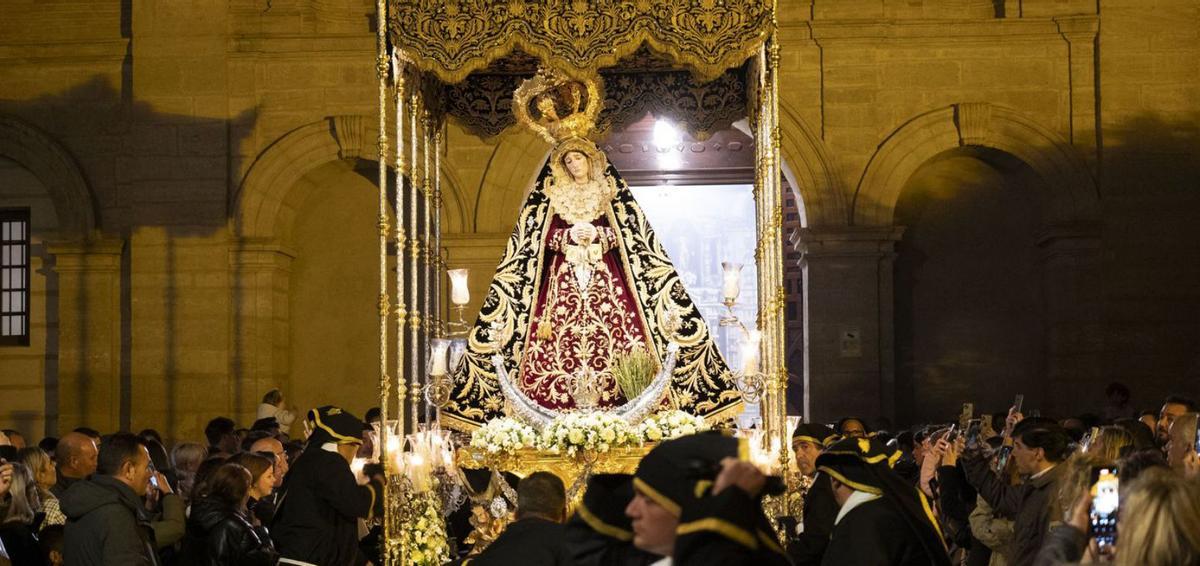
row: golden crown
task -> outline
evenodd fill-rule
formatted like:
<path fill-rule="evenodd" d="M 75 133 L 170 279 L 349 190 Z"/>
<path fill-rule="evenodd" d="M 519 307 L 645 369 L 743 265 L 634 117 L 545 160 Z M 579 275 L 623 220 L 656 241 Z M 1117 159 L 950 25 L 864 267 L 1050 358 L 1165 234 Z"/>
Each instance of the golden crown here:
<path fill-rule="evenodd" d="M 571 78 L 556 70 L 541 67 L 535 76 L 522 82 L 514 94 L 513 111 L 519 122 L 540 135 L 549 143 L 556 144 L 574 137 L 583 138 L 588 136 L 595 127 L 604 100 L 599 78 L 591 78 L 582 80 Z"/>

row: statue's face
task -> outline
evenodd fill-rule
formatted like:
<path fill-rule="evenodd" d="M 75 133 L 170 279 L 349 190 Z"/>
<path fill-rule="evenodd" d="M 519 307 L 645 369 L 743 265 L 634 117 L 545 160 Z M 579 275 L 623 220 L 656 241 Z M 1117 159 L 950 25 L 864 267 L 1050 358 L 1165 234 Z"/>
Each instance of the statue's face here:
<path fill-rule="evenodd" d="M 575 151 L 569 151 L 563 158 L 563 163 L 570 175 L 578 182 L 586 181 L 588 177 L 589 162 L 587 156 L 581 152 Z"/>

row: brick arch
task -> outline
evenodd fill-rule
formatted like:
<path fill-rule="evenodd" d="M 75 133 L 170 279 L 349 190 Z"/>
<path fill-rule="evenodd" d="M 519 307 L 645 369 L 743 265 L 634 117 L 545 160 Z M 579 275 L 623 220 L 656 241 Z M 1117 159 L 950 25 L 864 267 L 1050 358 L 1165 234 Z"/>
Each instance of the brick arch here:
<path fill-rule="evenodd" d="M 48 134 L 35 126 L 12 116 L 0 115 L 0 155 L 11 159 L 30 171 L 45 187 L 55 206 L 58 219 L 59 237 L 69 240 L 82 240 L 90 238 L 98 227 L 95 200 L 82 172 L 68 151 Z"/>
<path fill-rule="evenodd" d="M 1082 158 L 1065 139 L 1016 111 L 987 103 L 960 103 L 917 116 L 892 133 L 880 146 L 869 162 L 858 184 L 852 206 L 852 224 L 867 226 L 885 226 L 893 224 L 896 204 L 906 183 L 918 168 L 948 150 L 972 146 L 990 148 L 1009 154 L 1027 164 L 1044 182 L 1046 193 L 1041 195 L 1047 224 L 1056 225 L 1087 224 L 1096 221 L 1099 211 L 1098 194 L 1094 180 Z"/>
<path fill-rule="evenodd" d="M 267 241 L 276 240 L 287 228 L 279 225 L 281 219 L 280 212 L 288 201 L 290 192 L 309 174 L 334 161 L 359 158 L 377 161 L 377 148 L 378 128 L 373 118 L 359 115 L 329 117 L 300 127 L 286 134 L 266 148 L 253 163 L 235 196 L 233 205 L 235 234 L 243 238 Z M 465 207 L 455 176 L 448 174 L 443 166 L 442 188 L 444 215 L 461 218 Z M 390 139 L 389 144 L 394 156 L 395 142 Z"/>
<path fill-rule="evenodd" d="M 797 195 L 797 202 L 802 204 L 802 226 L 844 225 L 849 219 L 849 208 L 843 184 L 836 174 L 832 159 L 822 142 L 788 104 L 781 102 L 779 115 L 781 136 L 780 145 L 783 173 Z"/>

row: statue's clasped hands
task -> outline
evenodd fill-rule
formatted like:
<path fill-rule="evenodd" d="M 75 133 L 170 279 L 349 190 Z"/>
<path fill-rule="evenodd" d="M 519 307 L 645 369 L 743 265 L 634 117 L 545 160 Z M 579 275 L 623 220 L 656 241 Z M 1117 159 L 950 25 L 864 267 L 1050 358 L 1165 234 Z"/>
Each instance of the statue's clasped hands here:
<path fill-rule="evenodd" d="M 576 243 L 582 245 L 587 245 L 597 239 L 598 231 L 596 227 L 590 223 L 576 223 L 571 227 L 569 232 L 572 240 Z"/>

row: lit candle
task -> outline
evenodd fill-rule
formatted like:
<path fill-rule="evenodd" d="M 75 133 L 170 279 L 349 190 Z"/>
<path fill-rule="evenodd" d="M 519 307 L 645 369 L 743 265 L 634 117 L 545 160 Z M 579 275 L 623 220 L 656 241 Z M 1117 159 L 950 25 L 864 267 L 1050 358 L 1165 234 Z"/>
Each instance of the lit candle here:
<path fill-rule="evenodd" d="M 448 372 L 447 361 L 448 351 L 452 342 L 447 339 L 432 339 L 430 347 L 430 361 L 431 363 L 430 374 L 436 376 L 445 376 Z"/>
<path fill-rule="evenodd" d="M 451 339 L 449 357 L 450 369 L 456 369 L 467 351 L 467 344 L 465 339 L 461 338 Z"/>
<path fill-rule="evenodd" d="M 740 272 L 743 267 L 741 263 L 726 262 L 722 262 L 723 276 L 723 298 L 725 302 L 735 302 L 740 293 Z"/>
<path fill-rule="evenodd" d="M 761 333 L 756 330 L 750 332 L 749 336 L 742 344 L 742 370 L 743 374 L 749 375 L 758 373 L 759 367 L 759 347 L 761 340 Z"/>
<path fill-rule="evenodd" d="M 464 306 L 468 304 L 470 300 L 470 293 L 467 285 L 469 270 L 466 268 L 447 270 L 451 285 L 451 303 L 457 306 Z"/>

